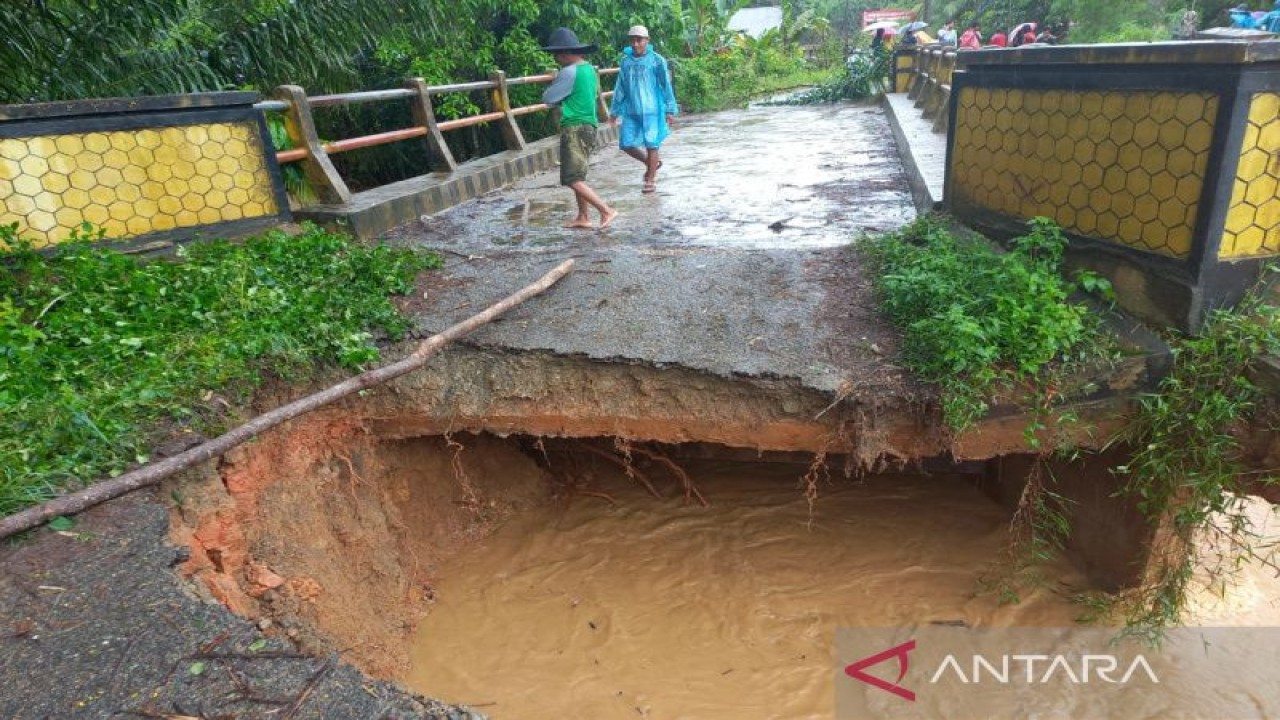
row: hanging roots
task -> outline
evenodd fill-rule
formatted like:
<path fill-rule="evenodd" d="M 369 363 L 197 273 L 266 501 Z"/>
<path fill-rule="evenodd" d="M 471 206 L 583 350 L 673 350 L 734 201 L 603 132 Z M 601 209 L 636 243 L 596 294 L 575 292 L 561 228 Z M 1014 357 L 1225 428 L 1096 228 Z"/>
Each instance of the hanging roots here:
<path fill-rule="evenodd" d="M 481 501 L 467 473 L 461 460 L 462 451 L 466 448 L 461 444 L 454 440 L 449 432 L 444 432 L 443 437 L 447 445 L 453 452 L 451 459 L 451 466 L 455 477 L 462 489 L 465 497 L 463 505 L 474 511 L 479 511 L 482 505 Z"/>
<path fill-rule="evenodd" d="M 816 453 L 805 474 L 801 480 L 804 496 L 808 504 L 808 521 L 811 527 L 813 516 L 814 506 L 818 496 L 818 484 L 820 480 L 830 481 L 830 472 L 826 462 L 827 451 L 825 447 Z"/>
<path fill-rule="evenodd" d="M 661 453 L 641 447 L 631 447 L 631 451 L 653 460 L 666 467 L 680 480 L 685 492 L 685 502 L 689 503 L 694 497 L 703 507 L 707 507 L 709 503 L 697 488 L 688 474 L 676 463 Z"/>
<path fill-rule="evenodd" d="M 679 484 L 683 491 L 686 504 L 696 502 L 705 507 L 710 505 L 687 471 L 661 451 L 649 446 L 634 445 L 625 439 L 614 437 L 612 449 L 590 441 L 565 441 L 553 444 L 549 452 L 542 438 L 537 439 L 527 448 L 540 454 L 546 468 L 551 469 L 550 453 L 558 453 L 564 457 L 558 460 L 558 469 L 553 475 L 561 479 L 568 491 L 573 494 L 597 497 L 616 505 L 617 501 L 606 493 L 584 487 L 590 481 L 591 470 L 575 461 L 575 455 L 587 455 L 600 458 L 622 469 L 627 478 L 637 483 L 656 499 L 664 498 L 652 476 L 653 466 L 664 468 Z M 652 464 L 646 470 L 639 466 L 646 463 Z"/>

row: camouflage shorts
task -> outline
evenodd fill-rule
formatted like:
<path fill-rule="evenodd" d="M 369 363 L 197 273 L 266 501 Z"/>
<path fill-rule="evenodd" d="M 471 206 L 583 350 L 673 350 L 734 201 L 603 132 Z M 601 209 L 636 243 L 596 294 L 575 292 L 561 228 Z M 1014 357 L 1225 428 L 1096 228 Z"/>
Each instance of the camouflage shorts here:
<path fill-rule="evenodd" d="M 583 124 L 560 128 L 560 183 L 567 186 L 586 179 L 590 155 L 596 145 L 596 126 Z"/>

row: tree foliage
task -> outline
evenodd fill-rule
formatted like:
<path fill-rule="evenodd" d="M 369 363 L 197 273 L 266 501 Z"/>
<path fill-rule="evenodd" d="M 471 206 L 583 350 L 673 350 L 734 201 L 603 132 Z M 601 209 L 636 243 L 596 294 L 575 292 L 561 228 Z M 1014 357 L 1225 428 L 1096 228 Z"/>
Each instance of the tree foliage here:
<path fill-rule="evenodd" d="M 542 39 L 561 24 L 573 27 L 582 40 L 619 48 L 627 27 L 641 23 L 649 25 L 659 43 L 683 46 L 686 12 L 681 0 L 512 0 L 45 0 L 38 2 L 0 3 L 0 19 L 9 34 L 0 50 L 0 102 L 29 102 L 94 97 L 147 95 L 299 84 L 314 92 L 338 92 L 371 87 L 378 80 L 411 72 L 435 81 L 477 78 L 498 66 L 510 72 L 535 72 L 551 67 L 551 57 L 538 51 Z"/>

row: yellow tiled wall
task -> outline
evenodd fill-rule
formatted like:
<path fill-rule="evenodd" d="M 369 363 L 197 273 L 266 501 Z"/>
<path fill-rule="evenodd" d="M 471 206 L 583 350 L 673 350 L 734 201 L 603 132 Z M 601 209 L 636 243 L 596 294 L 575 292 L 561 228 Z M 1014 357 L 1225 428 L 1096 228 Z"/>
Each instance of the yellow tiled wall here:
<path fill-rule="evenodd" d="M 109 238 L 124 239 L 160 231 L 277 214 L 270 174 L 254 123 L 242 121 L 150 129 L 121 130 L 0 139 L 0 224 L 19 223 L 19 234 L 35 240 L 38 245 L 54 245 L 66 239 L 71 230 L 86 221 L 104 229 Z"/>
<path fill-rule="evenodd" d="M 1176 258 L 1189 255 L 1219 103 L 1215 95 L 1199 92 L 1035 90 L 964 87 L 957 100 L 950 189 L 956 201 L 1017 217 L 1047 216 L 1074 233 Z"/>
<path fill-rule="evenodd" d="M 1250 108 L 1219 253 L 1222 258 L 1258 257 L 1280 253 L 1280 92 L 1255 93 L 1250 100 Z"/>

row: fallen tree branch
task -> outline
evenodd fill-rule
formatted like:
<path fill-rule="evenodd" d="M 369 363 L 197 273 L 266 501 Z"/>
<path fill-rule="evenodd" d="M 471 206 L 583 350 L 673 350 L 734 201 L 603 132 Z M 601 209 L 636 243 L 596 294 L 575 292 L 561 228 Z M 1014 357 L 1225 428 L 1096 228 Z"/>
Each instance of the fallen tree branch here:
<path fill-rule="evenodd" d="M 449 343 L 490 322 L 512 308 L 545 291 L 572 270 L 575 260 L 569 259 L 553 269 L 537 281 L 477 314 L 427 339 L 406 359 L 363 373 L 331 387 L 263 414 L 212 440 L 169 458 L 142 467 L 124 474 L 0 519 L 0 539 L 39 526 L 56 516 L 73 514 L 114 498 L 155 483 L 225 452 L 284 422 L 357 392 L 380 384 L 422 367 L 428 359 Z"/>

